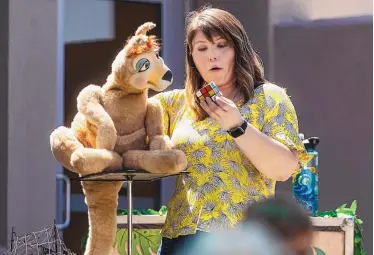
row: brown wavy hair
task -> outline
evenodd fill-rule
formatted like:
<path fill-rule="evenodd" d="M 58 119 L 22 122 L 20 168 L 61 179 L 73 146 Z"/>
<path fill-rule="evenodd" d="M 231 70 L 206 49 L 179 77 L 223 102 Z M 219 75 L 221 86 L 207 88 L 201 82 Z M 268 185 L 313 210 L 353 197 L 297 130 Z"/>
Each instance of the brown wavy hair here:
<path fill-rule="evenodd" d="M 208 7 L 203 7 L 202 9 L 195 11 L 189 13 L 186 18 L 185 40 L 185 55 L 186 77 L 185 89 L 186 93 L 186 99 L 188 106 L 194 114 L 197 122 L 207 117 L 207 113 L 200 106 L 199 101 L 195 94 L 205 83 L 194 63 L 192 56 L 192 42 L 197 32 L 201 31 L 209 41 L 213 42 L 213 36 L 218 35 L 225 39 L 235 51 L 235 70 L 234 68 L 235 85 L 245 102 L 252 98 L 255 83 L 265 83 L 264 70 L 260 59 L 254 50 L 243 26 L 240 21 L 227 11 L 220 9 Z"/>

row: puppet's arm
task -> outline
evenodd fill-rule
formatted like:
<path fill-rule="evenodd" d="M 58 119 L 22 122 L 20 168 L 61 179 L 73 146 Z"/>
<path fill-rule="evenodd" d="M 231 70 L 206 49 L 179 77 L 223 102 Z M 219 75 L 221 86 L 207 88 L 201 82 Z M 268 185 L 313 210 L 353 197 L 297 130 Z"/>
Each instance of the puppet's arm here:
<path fill-rule="evenodd" d="M 146 119 L 145 123 L 147 134 L 150 140 L 150 150 L 162 150 L 171 148 L 171 144 L 170 140 L 168 136 L 164 135 L 163 116 L 162 117 L 163 112 L 162 107 L 159 101 L 152 98 L 148 100 L 147 105 Z"/>
<path fill-rule="evenodd" d="M 88 122 L 89 122 L 97 127 L 96 148 L 101 149 L 113 150 L 116 142 L 117 137 L 117 133 L 113 122 L 110 116 L 105 110 L 101 104 L 101 87 L 94 85 L 89 85 L 80 92 L 77 99 L 78 105 L 78 111 L 84 115 Z"/>

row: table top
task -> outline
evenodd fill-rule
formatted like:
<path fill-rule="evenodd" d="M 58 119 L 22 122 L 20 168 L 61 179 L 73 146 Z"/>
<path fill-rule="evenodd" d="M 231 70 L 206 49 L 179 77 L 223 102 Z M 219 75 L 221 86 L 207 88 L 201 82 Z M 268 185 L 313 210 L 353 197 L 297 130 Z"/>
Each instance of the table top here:
<path fill-rule="evenodd" d="M 121 168 L 123 169 L 112 170 L 108 170 L 98 173 L 85 175 L 72 179 L 75 181 L 129 181 L 131 180 L 135 182 L 148 181 L 153 181 L 172 176 L 175 176 L 183 174 L 187 174 L 190 172 L 184 171 L 177 173 L 151 173 L 144 170 L 135 169 L 131 169 Z"/>

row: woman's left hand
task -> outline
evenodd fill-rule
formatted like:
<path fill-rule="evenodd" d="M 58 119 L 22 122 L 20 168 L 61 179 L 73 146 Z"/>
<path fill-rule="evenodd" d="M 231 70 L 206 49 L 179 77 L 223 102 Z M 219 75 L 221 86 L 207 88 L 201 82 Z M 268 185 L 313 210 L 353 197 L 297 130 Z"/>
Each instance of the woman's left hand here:
<path fill-rule="evenodd" d="M 243 119 L 238 109 L 233 101 L 218 94 L 215 98 L 215 103 L 210 97 L 200 101 L 201 106 L 207 113 L 210 117 L 217 121 L 218 124 L 225 130 L 229 130 L 242 124 Z"/>

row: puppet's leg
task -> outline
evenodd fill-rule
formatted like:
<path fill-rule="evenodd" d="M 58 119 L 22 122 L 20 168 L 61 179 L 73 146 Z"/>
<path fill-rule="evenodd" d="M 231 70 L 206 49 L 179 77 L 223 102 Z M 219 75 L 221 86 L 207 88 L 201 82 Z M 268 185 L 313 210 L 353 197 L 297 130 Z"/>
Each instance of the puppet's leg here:
<path fill-rule="evenodd" d="M 187 166 L 187 160 L 185 154 L 179 150 L 174 149 L 170 150 L 152 150 L 148 151 L 142 150 L 132 150 L 124 153 L 123 156 L 124 161 L 124 165 L 129 168 L 139 169 L 143 169 L 149 172 L 154 173 L 178 173 L 184 170 Z"/>
<path fill-rule="evenodd" d="M 88 239 L 84 255 L 109 255 L 110 251 L 114 244 L 117 226 L 117 221 L 118 193 L 123 183 L 120 180 L 115 182 L 82 182 L 82 185 L 85 196 L 85 202 L 88 208 L 89 226 L 89 230 Z"/>
<path fill-rule="evenodd" d="M 52 152 L 58 162 L 71 171 L 80 174 L 86 174 L 99 172 L 105 169 L 119 169 L 122 165 L 122 159 L 120 155 L 114 152 L 103 149 L 97 149 L 85 148 L 76 138 L 72 130 L 66 127 L 62 126 L 53 131 L 50 137 L 50 143 Z"/>

